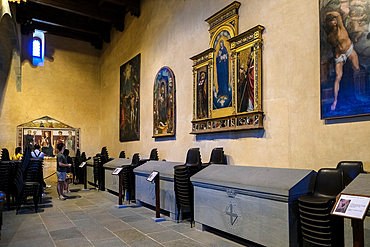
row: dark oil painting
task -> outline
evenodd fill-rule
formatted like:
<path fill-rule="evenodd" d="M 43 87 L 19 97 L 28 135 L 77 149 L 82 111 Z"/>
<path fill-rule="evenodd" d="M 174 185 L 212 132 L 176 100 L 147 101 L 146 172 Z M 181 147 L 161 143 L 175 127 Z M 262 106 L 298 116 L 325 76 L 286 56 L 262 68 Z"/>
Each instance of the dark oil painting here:
<path fill-rule="evenodd" d="M 254 110 L 254 66 L 255 64 L 253 52 L 253 47 L 248 48 L 242 51 L 238 54 L 238 72 L 237 95 L 237 112 L 249 112 Z"/>
<path fill-rule="evenodd" d="M 140 72 L 141 54 L 139 54 L 120 67 L 120 112 L 119 133 L 121 142 L 139 140 L 140 136 L 139 130 L 140 130 L 140 88 Z"/>
<path fill-rule="evenodd" d="M 325 119 L 363 115 L 370 113 L 370 86 L 369 82 L 370 62 L 370 0 L 319 0 L 320 12 L 320 81 L 321 103 L 321 118 Z"/>
<path fill-rule="evenodd" d="M 197 102 L 196 106 L 197 110 L 197 119 L 201 119 L 209 117 L 208 116 L 208 75 L 207 70 L 208 72 L 208 66 L 202 66 L 197 72 Z"/>
<path fill-rule="evenodd" d="M 153 137 L 170 136 L 175 136 L 175 90 L 176 92 L 175 83 L 175 77 L 171 69 L 165 66 L 160 69 L 157 74 L 154 82 L 153 99 Z"/>

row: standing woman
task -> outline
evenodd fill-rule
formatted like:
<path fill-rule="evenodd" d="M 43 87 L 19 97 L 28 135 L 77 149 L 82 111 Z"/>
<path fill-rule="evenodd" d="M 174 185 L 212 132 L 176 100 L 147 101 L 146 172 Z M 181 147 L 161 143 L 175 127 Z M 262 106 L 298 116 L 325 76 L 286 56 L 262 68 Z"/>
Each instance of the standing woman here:
<path fill-rule="evenodd" d="M 15 150 L 15 154 L 13 155 L 12 160 L 22 160 L 23 154 L 21 153 L 22 149 L 21 147 L 17 147 Z"/>

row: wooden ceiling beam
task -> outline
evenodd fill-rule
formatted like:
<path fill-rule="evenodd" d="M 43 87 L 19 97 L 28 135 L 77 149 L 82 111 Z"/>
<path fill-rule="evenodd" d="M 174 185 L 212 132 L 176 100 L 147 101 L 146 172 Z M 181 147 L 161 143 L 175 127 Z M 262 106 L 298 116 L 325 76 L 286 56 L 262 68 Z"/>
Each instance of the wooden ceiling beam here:
<path fill-rule="evenodd" d="M 38 4 L 43 5 L 70 12 L 88 17 L 102 21 L 107 22 L 114 22 L 124 18 L 124 17 L 121 16 L 113 13 L 106 13 L 98 10 L 97 6 L 95 6 L 91 4 L 84 4 L 69 0 L 28 0 L 28 2 L 33 2 Z"/>

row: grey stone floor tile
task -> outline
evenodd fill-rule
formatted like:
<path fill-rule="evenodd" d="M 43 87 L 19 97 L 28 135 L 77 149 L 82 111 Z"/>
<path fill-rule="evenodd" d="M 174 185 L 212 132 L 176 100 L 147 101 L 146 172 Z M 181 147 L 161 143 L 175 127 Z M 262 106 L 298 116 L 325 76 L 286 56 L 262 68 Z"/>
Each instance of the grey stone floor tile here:
<path fill-rule="evenodd" d="M 108 213 L 104 212 L 104 213 L 95 214 L 91 214 L 91 216 L 95 218 L 98 222 L 104 222 L 111 221 L 116 219 L 118 218 Z"/>
<path fill-rule="evenodd" d="M 147 247 L 149 246 L 151 247 L 164 246 L 147 237 L 144 238 L 146 239 L 140 240 L 139 240 L 129 243 L 130 246 L 135 247 Z"/>
<path fill-rule="evenodd" d="M 54 247 L 54 244 L 51 238 L 49 237 L 45 237 L 47 238 L 41 238 L 31 239 L 20 241 L 14 241 L 10 242 L 7 246 L 12 247 L 26 247 L 24 246 L 31 247 L 37 247 L 41 246 L 46 247 Z"/>
<path fill-rule="evenodd" d="M 56 221 L 52 223 L 48 224 L 45 224 L 46 227 L 48 231 L 52 231 L 56 230 L 65 229 L 73 227 L 75 227 L 75 226 L 72 222 L 68 220 L 69 221 L 61 222 L 56 222 Z"/>
<path fill-rule="evenodd" d="M 13 240 L 21 241 L 26 240 L 31 240 L 41 238 L 45 238 L 49 237 L 48 231 L 46 229 L 43 224 L 38 224 L 36 225 L 30 225 L 21 229 L 17 230 L 13 238 Z"/>
<path fill-rule="evenodd" d="M 81 211 L 77 212 L 66 212 L 66 217 L 67 215 L 69 219 L 73 221 L 74 220 L 90 219 L 92 218 L 88 213 Z"/>
<path fill-rule="evenodd" d="M 72 227 L 72 228 L 56 230 L 54 231 L 50 231 L 50 234 L 54 241 L 67 239 L 78 238 L 84 237 L 81 233 L 77 227 Z"/>
<path fill-rule="evenodd" d="M 187 238 L 187 237 L 172 230 L 165 230 L 165 231 L 148 234 L 148 236 L 161 243 Z"/>
<path fill-rule="evenodd" d="M 76 205 L 81 206 L 91 206 L 95 204 L 93 203 L 88 200 L 80 199 L 82 200 L 77 200 L 79 201 L 75 202 Z"/>
<path fill-rule="evenodd" d="M 101 224 L 111 231 L 114 232 L 130 229 L 133 227 L 130 225 L 118 219 L 117 220 L 105 222 L 102 222 Z"/>
<path fill-rule="evenodd" d="M 167 228 L 154 222 L 149 220 L 144 220 L 146 221 L 142 221 L 130 222 L 129 224 L 134 227 L 140 231 L 147 234 L 148 233 L 159 232 L 167 230 Z"/>
<path fill-rule="evenodd" d="M 3 244 L 8 243 L 12 241 L 17 231 L 17 229 L 10 228 L 12 229 L 5 229 L 1 230 L 1 237 L 0 244 Z"/>
<path fill-rule="evenodd" d="M 81 230 L 79 231 L 86 231 L 95 229 L 104 228 L 101 224 L 94 219 L 84 219 L 82 220 L 76 220 L 72 222 Z"/>
<path fill-rule="evenodd" d="M 128 208 L 123 208 L 117 209 L 113 207 L 109 209 L 108 208 L 107 212 L 117 217 L 122 217 L 129 216 L 135 214 L 135 213 Z"/>
<path fill-rule="evenodd" d="M 144 234 L 140 232 L 135 229 L 130 229 L 126 230 L 120 231 L 114 233 L 125 242 L 128 243 L 135 241 L 138 241 L 143 240 L 146 238 L 147 238 Z"/>
<path fill-rule="evenodd" d="M 182 240 L 177 240 L 164 243 L 164 246 L 169 247 L 201 247 L 206 246 L 202 244 L 191 239 L 180 239 Z"/>
<path fill-rule="evenodd" d="M 106 239 L 92 242 L 95 247 L 127 247 L 130 245 L 125 244 L 122 240 L 116 237 L 114 238 Z"/>
<path fill-rule="evenodd" d="M 105 212 L 105 210 L 97 206 L 93 205 L 91 206 L 81 206 L 81 209 L 86 212 L 90 214 L 96 214 Z"/>
<path fill-rule="evenodd" d="M 189 223 L 189 225 L 180 223 L 179 224 L 169 225 L 167 227 L 176 231 L 177 232 L 183 233 L 193 231 L 198 231 L 193 227 L 192 229 Z"/>
<path fill-rule="evenodd" d="M 211 233 L 197 230 L 198 231 L 184 232 L 186 233 L 182 233 L 190 238 L 200 242 L 204 244 L 209 245 L 215 247 L 233 247 L 244 246 L 226 239 L 220 237 Z"/>
<path fill-rule="evenodd" d="M 121 220 L 128 223 L 130 222 L 134 222 L 138 221 L 149 220 L 145 217 L 137 214 L 135 214 L 131 215 L 122 217 L 120 217 Z"/>
<path fill-rule="evenodd" d="M 93 246 L 93 244 L 84 237 L 80 237 L 82 238 L 77 238 L 61 240 L 55 241 L 55 245 L 58 247 L 78 247 Z"/>
<path fill-rule="evenodd" d="M 97 229 L 88 231 L 84 231 L 83 234 L 85 237 L 91 241 L 93 241 L 107 239 L 115 237 L 112 233 L 104 228 L 105 229 Z"/>

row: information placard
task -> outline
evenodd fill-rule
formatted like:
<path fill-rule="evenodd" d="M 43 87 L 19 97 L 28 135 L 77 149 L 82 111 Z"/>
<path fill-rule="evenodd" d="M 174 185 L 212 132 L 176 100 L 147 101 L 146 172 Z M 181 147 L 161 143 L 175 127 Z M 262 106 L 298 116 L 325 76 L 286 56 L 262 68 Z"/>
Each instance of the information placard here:
<path fill-rule="evenodd" d="M 369 197 L 360 196 L 356 195 L 341 194 L 339 199 L 338 199 L 331 212 L 331 214 L 345 217 L 359 219 L 363 219 L 367 211 L 369 205 L 370 199 Z"/>
<path fill-rule="evenodd" d="M 79 168 L 83 168 L 86 164 L 86 162 L 82 162 L 79 166 Z"/>
<path fill-rule="evenodd" d="M 116 168 L 113 172 L 112 175 L 118 175 L 121 171 L 123 168 L 118 168 L 120 167 Z"/>
<path fill-rule="evenodd" d="M 146 180 L 150 182 L 152 182 L 154 178 L 158 175 L 158 173 L 160 172 L 156 171 L 153 170 L 151 174 L 148 176 Z"/>

